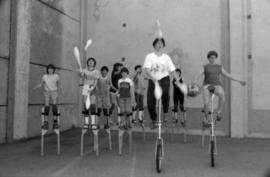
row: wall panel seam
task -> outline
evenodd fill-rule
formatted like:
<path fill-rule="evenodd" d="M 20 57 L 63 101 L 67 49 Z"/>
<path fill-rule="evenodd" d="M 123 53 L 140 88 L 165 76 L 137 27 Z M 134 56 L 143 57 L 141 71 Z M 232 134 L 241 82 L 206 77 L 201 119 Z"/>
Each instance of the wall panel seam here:
<path fill-rule="evenodd" d="M 72 16 L 68 14 L 63 11 L 62 11 L 51 5 L 47 3 L 42 0 L 36 0 L 39 2 L 52 9 L 62 14 L 63 15 L 64 15 L 69 18 L 75 21 L 80 22 L 80 20 L 75 18 L 76 17 L 72 17 Z"/>

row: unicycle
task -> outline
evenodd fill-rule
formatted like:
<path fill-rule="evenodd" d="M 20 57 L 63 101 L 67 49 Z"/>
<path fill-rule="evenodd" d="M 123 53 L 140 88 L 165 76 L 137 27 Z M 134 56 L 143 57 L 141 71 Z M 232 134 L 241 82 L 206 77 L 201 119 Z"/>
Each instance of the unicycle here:
<path fill-rule="evenodd" d="M 156 143 L 156 169 L 159 174 L 162 170 L 162 160 L 164 159 L 164 155 L 163 140 L 161 136 L 161 133 L 162 129 L 161 131 L 162 126 L 161 117 L 161 101 L 159 98 L 158 103 L 158 112 L 159 110 L 158 115 L 158 135 Z"/>
<path fill-rule="evenodd" d="M 215 119 L 213 114 L 214 110 L 214 103 L 215 93 L 214 95 L 215 87 L 211 85 L 206 88 L 209 90 L 211 97 L 211 110 L 210 115 L 211 121 L 210 132 L 209 149 L 211 165 L 211 167 L 215 167 L 215 155 L 217 155 L 216 137 L 215 134 Z"/>

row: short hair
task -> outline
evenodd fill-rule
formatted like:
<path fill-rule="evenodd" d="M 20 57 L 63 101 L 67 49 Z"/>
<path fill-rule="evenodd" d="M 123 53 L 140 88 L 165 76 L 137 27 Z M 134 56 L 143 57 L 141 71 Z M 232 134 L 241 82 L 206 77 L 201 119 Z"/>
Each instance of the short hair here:
<path fill-rule="evenodd" d="M 178 68 L 174 71 L 182 73 L 181 69 L 179 68 Z"/>
<path fill-rule="evenodd" d="M 121 69 L 120 73 L 122 74 L 123 72 L 127 72 L 125 73 L 129 74 L 129 70 L 125 67 Z"/>
<path fill-rule="evenodd" d="M 91 57 L 87 59 L 87 66 L 89 66 L 89 62 L 92 60 L 94 63 L 94 68 L 96 65 L 96 59 L 92 57 Z"/>
<path fill-rule="evenodd" d="M 217 58 L 218 57 L 218 53 L 215 51 L 209 51 L 207 55 L 207 58 L 211 58 L 209 57 L 214 56 Z"/>
<path fill-rule="evenodd" d="M 54 65 L 53 64 L 49 64 L 48 66 L 47 64 L 46 71 L 48 75 L 49 73 L 49 69 L 53 69 L 53 73 L 55 73 L 55 69 L 56 69 Z"/>
<path fill-rule="evenodd" d="M 102 66 L 100 70 L 103 71 L 104 71 L 104 70 L 108 72 L 109 70 L 110 69 L 106 66 Z"/>
<path fill-rule="evenodd" d="M 122 63 L 118 63 L 118 62 L 113 65 L 113 70 L 116 70 L 118 68 L 116 67 L 123 66 L 123 64 Z"/>
<path fill-rule="evenodd" d="M 164 48 L 165 46 L 165 42 L 164 38 L 155 38 L 155 39 L 152 44 L 155 49 L 155 47 L 156 43 L 160 41 L 162 42 Z"/>
<path fill-rule="evenodd" d="M 135 71 L 139 68 L 143 67 L 140 65 L 136 65 L 134 68 Z"/>

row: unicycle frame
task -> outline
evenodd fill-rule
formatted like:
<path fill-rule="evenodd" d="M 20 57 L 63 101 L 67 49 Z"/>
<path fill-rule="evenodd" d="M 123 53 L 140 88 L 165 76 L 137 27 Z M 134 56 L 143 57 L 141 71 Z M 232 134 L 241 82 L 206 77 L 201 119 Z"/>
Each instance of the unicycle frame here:
<path fill-rule="evenodd" d="M 155 152 L 156 162 L 162 163 L 161 162 L 161 160 L 165 159 L 164 158 L 164 150 L 162 134 L 162 130 L 161 113 L 161 101 L 159 98 L 158 103 L 158 124 L 157 122 L 158 128 L 158 134 L 156 142 L 156 147 Z M 156 169 L 159 174 L 161 171 L 161 164 L 156 163 Z M 158 146 L 161 146 L 161 154 L 159 154 L 158 149 L 159 151 Z"/>
<path fill-rule="evenodd" d="M 210 140 L 214 140 L 215 142 L 215 122 L 213 114 L 214 110 L 214 100 L 215 96 L 212 92 L 211 94 L 211 115 L 210 113 L 211 121 L 210 136 Z"/>
<path fill-rule="evenodd" d="M 214 109 L 214 101 L 215 97 L 214 90 L 210 91 L 212 90 L 209 89 L 211 97 L 211 109 L 210 113 L 211 123 L 210 131 L 209 146 L 209 150 L 211 165 L 213 168 L 215 165 L 215 155 L 217 155 L 217 148 L 216 141 L 215 130 L 215 126 Z"/>

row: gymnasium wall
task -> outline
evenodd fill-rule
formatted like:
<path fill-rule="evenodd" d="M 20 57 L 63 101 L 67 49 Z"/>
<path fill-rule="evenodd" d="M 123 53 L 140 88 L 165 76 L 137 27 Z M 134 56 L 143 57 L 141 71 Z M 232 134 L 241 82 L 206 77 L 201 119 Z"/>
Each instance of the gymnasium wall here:
<path fill-rule="evenodd" d="M 113 62 L 122 62 L 122 58 L 125 58 L 124 65 L 130 69 L 131 73 L 133 73 L 135 65 L 140 64 L 142 65 L 146 54 L 153 51 L 152 42 L 154 38 L 155 28 L 155 21 L 159 19 L 166 43 L 165 51 L 171 56 L 176 66 L 183 70 L 183 75 L 187 83 L 191 82 L 202 70 L 202 65 L 207 63 L 206 55 L 209 50 L 215 50 L 220 53 L 219 63 L 226 65 L 228 58 L 224 57 L 222 49 L 223 44 L 222 11 L 223 4 L 221 1 L 213 0 L 152 0 L 91 0 L 88 5 L 88 37 L 93 39 L 93 43 L 88 52 L 87 56 L 92 56 L 96 58 L 98 67 L 106 65 L 112 69 Z M 202 97 L 200 97 L 186 99 L 186 105 L 188 108 L 188 127 L 193 130 L 197 134 L 201 124 L 201 113 Z M 218 126 L 221 134 L 228 134 L 227 130 L 228 126 L 228 119 L 221 122 Z M 228 109 L 226 109 L 226 115 L 228 115 Z"/>
<path fill-rule="evenodd" d="M 250 35 L 251 41 L 251 49 L 252 59 L 248 60 L 248 65 L 249 92 L 248 99 L 249 103 L 248 130 L 248 136 L 261 137 L 270 137 L 270 89 L 269 91 L 270 85 L 269 79 L 270 73 L 269 65 L 270 66 L 269 54 L 270 48 L 270 38 L 269 34 L 270 26 L 270 2 L 265 0 L 251 0 L 251 13 L 252 17 L 251 24 L 251 31 Z"/>
<path fill-rule="evenodd" d="M 10 57 L 9 52 L 9 47 L 10 27 L 10 1 L 8 0 L 4 0 L 0 1 L 0 19 L 1 23 L 0 28 L 0 74 L 1 78 L 0 87 L 0 143 L 2 143 L 6 141 L 6 133 L 7 113 L 7 96 L 8 88 L 7 90 L 8 76 L 8 66 Z"/>
<path fill-rule="evenodd" d="M 65 130 L 78 125 L 79 118 L 78 115 L 78 95 L 78 74 L 74 71 L 77 67 L 73 54 L 73 48 L 75 45 L 79 45 L 80 9 L 80 0 L 74 0 L 70 1 L 62 0 L 53 1 L 49 0 L 32 0 L 31 18 L 31 51 L 30 62 L 29 85 L 29 102 L 28 133 L 28 137 L 36 136 L 40 134 L 41 119 L 40 112 L 44 103 L 43 88 L 33 91 L 32 88 L 41 81 L 42 76 L 46 71 L 46 65 L 53 64 L 57 67 L 56 73 L 58 73 L 60 77 L 60 88 L 58 100 L 61 114 L 61 130 Z M 52 129 L 52 109 L 49 115 L 51 115 L 49 120 L 51 123 L 50 129 Z"/>

